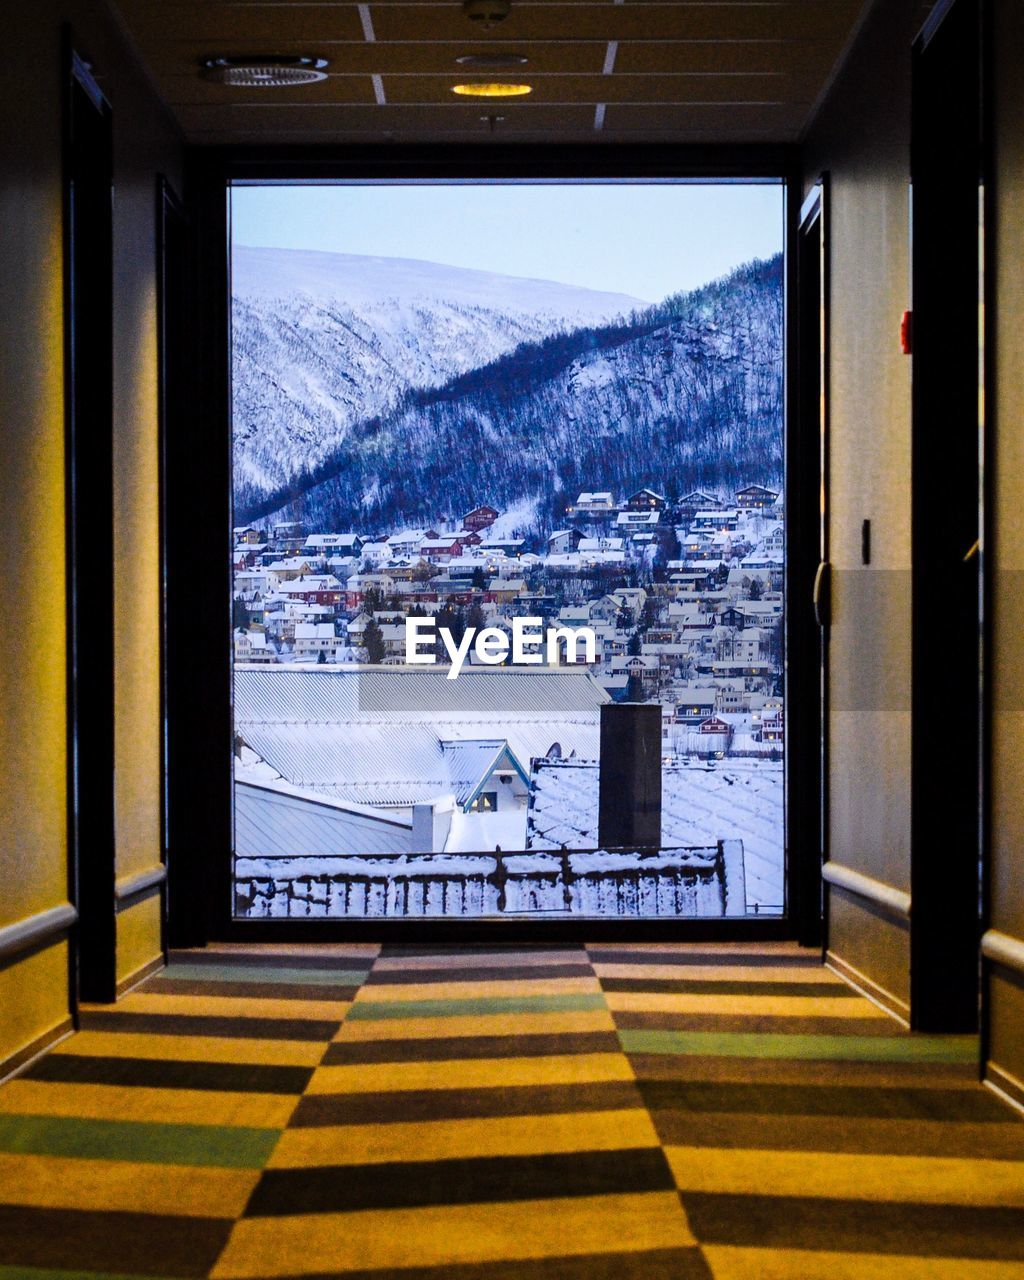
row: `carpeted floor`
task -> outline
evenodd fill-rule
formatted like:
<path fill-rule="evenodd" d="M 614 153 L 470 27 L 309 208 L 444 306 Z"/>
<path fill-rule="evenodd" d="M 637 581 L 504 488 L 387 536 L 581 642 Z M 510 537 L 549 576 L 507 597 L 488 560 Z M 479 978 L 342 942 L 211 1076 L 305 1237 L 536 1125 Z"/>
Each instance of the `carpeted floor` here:
<path fill-rule="evenodd" d="M 112 1008 L 88 1009 L 82 1031 L 0 1090 L 0 1280 L 113 1277 L 329 1277 L 419 1280 L 924 1280 L 1020 1280 L 1024 1275 L 1024 1122 L 976 1083 L 974 1040 L 910 1036 L 806 954 L 786 945 L 494 949 L 231 947 L 176 955 L 173 965 Z"/>

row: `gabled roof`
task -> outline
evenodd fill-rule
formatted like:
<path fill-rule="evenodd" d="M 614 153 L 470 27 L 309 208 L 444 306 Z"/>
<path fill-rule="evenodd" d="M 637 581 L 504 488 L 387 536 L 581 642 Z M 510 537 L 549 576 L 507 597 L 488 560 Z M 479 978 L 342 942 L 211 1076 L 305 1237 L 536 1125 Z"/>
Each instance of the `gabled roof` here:
<path fill-rule="evenodd" d="M 468 811 L 495 772 L 502 769 L 513 770 L 528 787 L 529 775 L 504 739 L 470 739 L 461 741 L 441 740 L 441 748 L 448 766 L 455 798 L 464 811 Z"/>

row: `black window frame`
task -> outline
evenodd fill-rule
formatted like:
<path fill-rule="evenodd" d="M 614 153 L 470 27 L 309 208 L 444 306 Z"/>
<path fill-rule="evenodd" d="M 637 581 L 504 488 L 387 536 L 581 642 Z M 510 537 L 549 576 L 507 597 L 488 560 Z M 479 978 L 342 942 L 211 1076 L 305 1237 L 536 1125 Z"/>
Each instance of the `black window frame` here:
<path fill-rule="evenodd" d="M 787 510 L 793 500 L 791 454 L 796 445 L 797 369 L 795 354 L 796 240 L 802 185 L 799 148 L 791 145 L 713 146 L 620 145 L 582 146 L 449 145 L 433 146 L 393 144 L 383 147 L 194 147 L 186 149 L 186 201 L 195 234 L 196 309 L 192 324 L 195 403 L 190 441 L 196 461 L 190 490 L 167 494 L 173 511 L 187 508 L 196 531 L 189 547 L 168 547 L 168 573 L 188 577 L 193 586 L 192 649 L 204 657 L 190 662 L 191 697 L 170 700 L 168 722 L 193 720 L 200 705 L 203 734 L 191 759 L 172 762 L 171 794 L 188 795 L 188 813 L 179 824 L 194 837 L 175 852 L 188 866 L 169 869 L 194 889 L 171 906 L 171 932 L 194 941 L 303 942 L 360 940 L 443 943 L 562 942 L 589 940 L 753 941 L 798 939 L 797 917 L 809 909 L 797 887 L 807 876 L 795 873 L 808 862 L 820 870 L 819 811 L 801 792 L 797 805 L 790 801 L 791 762 L 800 758 L 802 726 L 789 718 L 792 699 L 817 698 L 818 670 L 790 669 L 789 654 L 800 647 L 794 636 L 815 624 L 809 611 L 792 606 L 788 544 L 785 596 L 786 640 L 786 911 L 780 918 L 531 920 L 369 919 L 244 920 L 232 916 L 233 826 L 233 725 L 231 642 L 231 464 L 229 191 L 238 182 L 339 183 L 355 180 L 407 181 L 572 180 L 779 181 L 785 188 L 785 452 Z"/>

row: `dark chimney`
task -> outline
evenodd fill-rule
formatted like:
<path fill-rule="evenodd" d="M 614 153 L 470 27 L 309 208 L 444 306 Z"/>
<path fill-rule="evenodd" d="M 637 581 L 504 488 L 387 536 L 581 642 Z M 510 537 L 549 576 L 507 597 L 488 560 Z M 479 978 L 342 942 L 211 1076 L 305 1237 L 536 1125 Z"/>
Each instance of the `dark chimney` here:
<path fill-rule="evenodd" d="M 658 704 L 608 703 L 601 707 L 601 722 L 598 841 L 601 848 L 658 848 L 661 844 L 662 769 L 661 760 L 662 707 Z"/>

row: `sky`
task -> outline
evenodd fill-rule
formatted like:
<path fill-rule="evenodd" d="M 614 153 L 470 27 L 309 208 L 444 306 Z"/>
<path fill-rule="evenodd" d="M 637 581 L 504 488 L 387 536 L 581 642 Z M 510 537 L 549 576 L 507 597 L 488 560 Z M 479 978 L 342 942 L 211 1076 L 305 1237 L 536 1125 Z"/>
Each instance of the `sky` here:
<path fill-rule="evenodd" d="M 755 257 L 768 257 L 782 250 L 784 191 L 782 184 L 596 183 L 380 184 L 237 186 L 231 191 L 233 241 L 246 246 L 309 249 L 353 254 L 417 259 L 628 294 L 647 303 L 698 286 Z"/>

